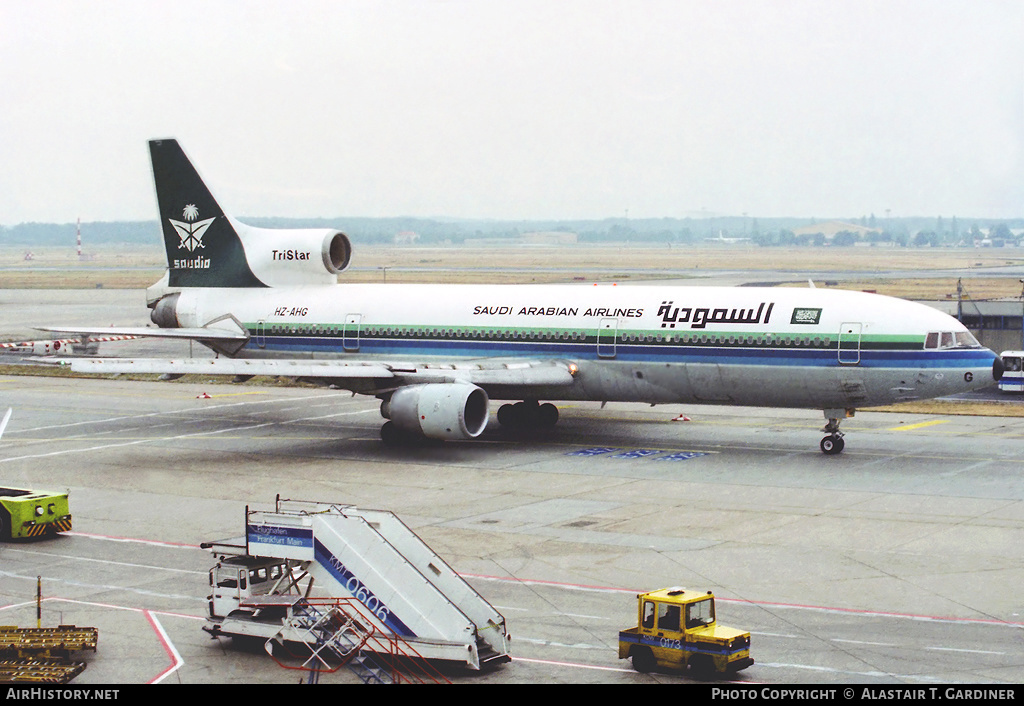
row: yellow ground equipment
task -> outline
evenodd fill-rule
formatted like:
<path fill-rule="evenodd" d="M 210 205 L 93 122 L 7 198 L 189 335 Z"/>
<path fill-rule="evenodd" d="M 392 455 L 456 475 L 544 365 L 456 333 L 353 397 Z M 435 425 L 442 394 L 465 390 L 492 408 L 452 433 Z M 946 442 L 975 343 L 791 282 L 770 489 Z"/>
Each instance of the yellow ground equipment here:
<path fill-rule="evenodd" d="M 69 509 L 68 493 L 59 493 L 16 488 L 0 487 L 0 540 L 39 537 L 60 532 L 70 531 L 72 527 L 72 519 Z"/>
<path fill-rule="evenodd" d="M 631 658 L 634 668 L 641 672 L 649 672 L 659 668 L 680 671 L 688 668 L 699 673 L 724 673 L 742 670 L 754 664 L 750 654 L 750 633 L 716 624 L 715 599 L 711 592 L 688 591 L 681 588 L 667 588 L 638 594 L 637 625 L 619 632 L 619 659 Z"/>
<path fill-rule="evenodd" d="M 56 628 L 21 628 L 14 626 L 0 626 L 0 682 L 64 684 L 68 682 L 83 671 L 87 665 L 83 662 L 71 661 L 71 653 L 87 650 L 97 651 L 98 629 L 91 627 L 79 627 L 72 625 L 62 625 Z"/>

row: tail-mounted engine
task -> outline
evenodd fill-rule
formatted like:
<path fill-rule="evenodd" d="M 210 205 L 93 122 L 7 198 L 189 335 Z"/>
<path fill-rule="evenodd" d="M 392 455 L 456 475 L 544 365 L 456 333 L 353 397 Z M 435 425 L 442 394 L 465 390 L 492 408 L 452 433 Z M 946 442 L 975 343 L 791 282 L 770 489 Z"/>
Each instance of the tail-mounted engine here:
<path fill-rule="evenodd" d="M 266 229 L 253 227 L 232 221 L 233 225 L 243 245 L 246 259 L 253 274 L 268 286 L 279 286 L 321 284 L 332 284 L 336 282 L 336 275 L 349 267 L 352 249 L 348 237 L 340 231 L 324 229 Z"/>
<path fill-rule="evenodd" d="M 488 397 L 484 390 L 471 384 L 459 383 L 433 383 L 398 388 L 381 406 L 381 414 L 403 432 L 416 436 L 445 440 L 459 440 L 476 438 L 484 431 L 488 418 Z"/>

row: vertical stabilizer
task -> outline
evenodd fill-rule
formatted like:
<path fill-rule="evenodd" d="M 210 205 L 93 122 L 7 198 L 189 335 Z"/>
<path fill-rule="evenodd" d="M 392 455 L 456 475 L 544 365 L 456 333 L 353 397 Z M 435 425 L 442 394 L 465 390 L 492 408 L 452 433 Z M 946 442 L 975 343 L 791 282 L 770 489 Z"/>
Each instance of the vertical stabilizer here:
<path fill-rule="evenodd" d="M 149 142 L 162 231 L 168 263 L 168 286 L 173 287 L 263 287 L 268 286 L 254 275 L 247 260 L 244 246 L 234 226 L 222 210 L 175 139 L 163 139 Z"/>

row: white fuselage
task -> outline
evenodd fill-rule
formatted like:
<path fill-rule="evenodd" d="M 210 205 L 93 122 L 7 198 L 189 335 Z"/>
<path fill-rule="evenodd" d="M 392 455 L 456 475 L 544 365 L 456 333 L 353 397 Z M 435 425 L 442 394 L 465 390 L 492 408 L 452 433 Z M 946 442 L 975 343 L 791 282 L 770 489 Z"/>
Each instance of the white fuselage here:
<path fill-rule="evenodd" d="M 936 397 L 991 385 L 995 354 L 977 344 L 959 321 L 925 305 L 861 292 L 808 288 L 750 288 L 582 285 L 347 285 L 255 289 L 193 288 L 183 290 L 175 307 L 179 327 L 199 327 L 230 313 L 251 335 L 238 357 L 386 360 L 419 367 L 440 361 L 563 360 L 579 365 L 574 386 L 532 390 L 536 399 L 578 399 L 665 402 L 696 402 L 828 409 L 863 407 L 910 399 Z M 487 388 L 491 398 L 523 399 L 522 389 Z"/>

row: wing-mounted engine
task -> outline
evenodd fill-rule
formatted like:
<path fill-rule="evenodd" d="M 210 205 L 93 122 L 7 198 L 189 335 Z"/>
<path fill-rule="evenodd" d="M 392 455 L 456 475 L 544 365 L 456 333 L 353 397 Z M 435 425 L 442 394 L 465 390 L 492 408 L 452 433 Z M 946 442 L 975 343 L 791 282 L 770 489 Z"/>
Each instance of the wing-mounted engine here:
<path fill-rule="evenodd" d="M 297 285 L 332 284 L 336 282 L 336 276 L 350 265 L 351 245 L 347 236 L 340 231 L 328 229 L 267 229 L 248 226 L 230 219 L 242 243 L 249 268 L 260 281 L 271 287 Z"/>
<path fill-rule="evenodd" d="M 484 390 L 474 385 L 463 383 L 432 383 L 398 388 L 381 406 L 381 414 L 402 432 L 415 436 L 444 440 L 462 440 L 475 438 L 483 432 L 488 420 L 488 397 Z"/>

